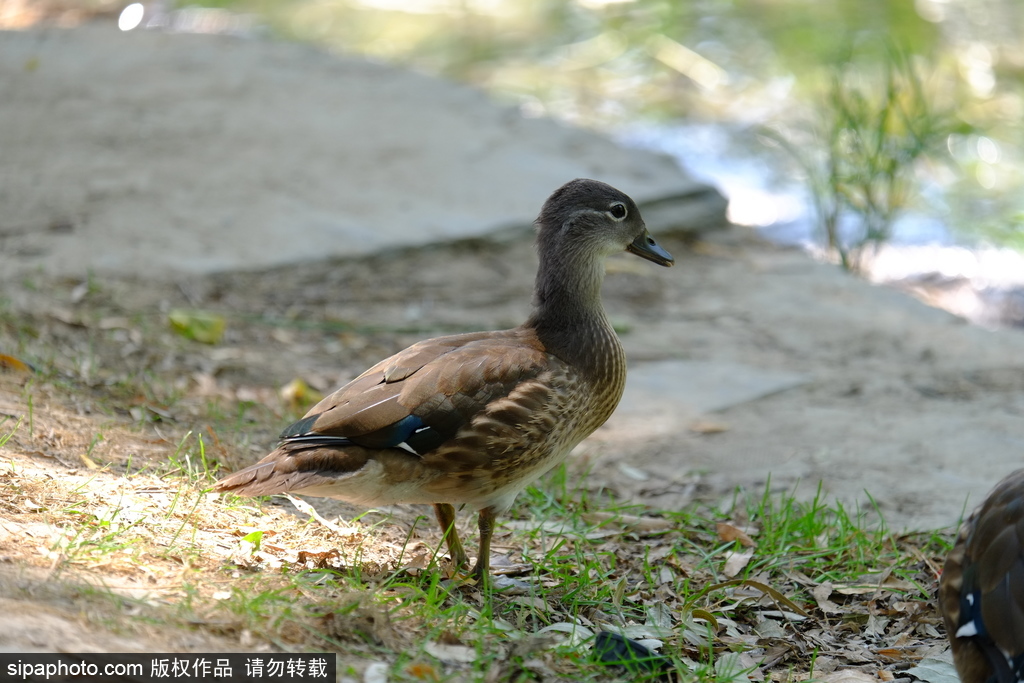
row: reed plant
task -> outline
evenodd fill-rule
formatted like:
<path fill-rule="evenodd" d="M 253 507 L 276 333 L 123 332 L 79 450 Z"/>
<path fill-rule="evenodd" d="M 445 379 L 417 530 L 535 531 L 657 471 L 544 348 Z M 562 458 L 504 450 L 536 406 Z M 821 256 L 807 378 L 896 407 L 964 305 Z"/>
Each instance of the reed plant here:
<path fill-rule="evenodd" d="M 962 132 L 963 126 L 927 84 L 941 80 L 934 68 L 893 47 L 873 73 L 850 61 L 832 68 L 824 96 L 809 126 L 810 144 L 774 130 L 768 135 L 792 155 L 803 168 L 812 198 L 823 247 L 846 271 L 862 272 L 868 258 L 892 238 L 895 221 L 911 202 L 916 192 L 916 175 L 920 163 L 937 159 L 950 134 Z"/>

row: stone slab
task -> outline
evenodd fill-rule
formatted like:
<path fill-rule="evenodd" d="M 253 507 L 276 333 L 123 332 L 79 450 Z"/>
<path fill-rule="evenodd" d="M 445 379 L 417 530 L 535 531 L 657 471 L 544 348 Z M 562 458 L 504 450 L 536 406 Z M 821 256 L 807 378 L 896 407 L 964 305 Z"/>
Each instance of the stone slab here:
<path fill-rule="evenodd" d="M 688 423 L 702 415 L 752 401 L 805 384 L 810 379 L 802 374 L 770 369 L 764 369 L 730 361 L 674 360 L 637 363 L 629 368 L 625 390 L 619 406 L 607 425 L 614 434 L 650 437 L 686 429 Z"/>
<path fill-rule="evenodd" d="M 149 31 L 121 32 L 106 24 L 69 30 L 43 29 L 0 34 L 0 277 L 40 271 L 77 277 L 93 272 L 154 276 L 264 268 L 314 259 L 358 256 L 387 249 L 484 236 L 512 228 L 527 229 L 549 192 L 574 177 L 592 177 L 609 182 L 652 207 L 651 230 L 694 229 L 722 222 L 726 202 L 716 190 L 691 179 L 668 157 L 621 147 L 604 138 L 545 119 L 526 118 L 516 109 L 499 106 L 475 89 L 354 57 L 332 55 L 306 46 L 219 35 L 192 35 Z"/>

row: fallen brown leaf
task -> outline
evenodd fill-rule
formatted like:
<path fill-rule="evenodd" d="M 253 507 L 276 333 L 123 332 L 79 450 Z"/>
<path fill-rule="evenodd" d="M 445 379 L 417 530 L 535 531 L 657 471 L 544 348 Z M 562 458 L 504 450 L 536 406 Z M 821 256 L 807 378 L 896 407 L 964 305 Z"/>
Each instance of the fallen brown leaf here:
<path fill-rule="evenodd" d="M 840 606 L 828 599 L 833 591 L 833 585 L 829 582 L 824 582 L 814 587 L 811 592 L 820 610 L 826 614 L 838 614 L 843 612 Z"/>
<path fill-rule="evenodd" d="M 723 573 L 730 578 L 734 577 L 747 566 L 753 556 L 753 550 L 741 552 L 729 551 L 725 553 L 726 560 L 723 569 Z"/>
<path fill-rule="evenodd" d="M 716 524 L 716 530 L 719 537 L 722 541 L 727 542 L 739 541 L 741 545 L 748 548 L 755 547 L 755 543 L 743 529 L 726 522 L 720 522 Z"/>
<path fill-rule="evenodd" d="M 820 681 L 824 683 L 877 683 L 878 678 L 857 669 L 841 669 L 821 677 Z"/>

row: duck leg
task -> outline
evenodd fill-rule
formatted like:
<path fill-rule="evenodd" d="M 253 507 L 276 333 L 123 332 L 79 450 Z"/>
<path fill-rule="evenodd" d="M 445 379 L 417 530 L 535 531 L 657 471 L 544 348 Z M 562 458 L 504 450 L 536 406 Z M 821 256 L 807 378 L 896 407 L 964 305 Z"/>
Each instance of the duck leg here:
<path fill-rule="evenodd" d="M 490 506 L 479 510 L 479 546 L 478 559 L 470 574 L 481 584 L 488 580 L 491 541 L 495 525 L 496 517 L 494 510 Z"/>
<path fill-rule="evenodd" d="M 449 503 L 435 503 L 434 508 L 436 517 L 449 551 L 450 557 L 456 569 L 463 569 L 469 565 L 469 559 L 459 538 L 455 523 L 455 508 Z"/>

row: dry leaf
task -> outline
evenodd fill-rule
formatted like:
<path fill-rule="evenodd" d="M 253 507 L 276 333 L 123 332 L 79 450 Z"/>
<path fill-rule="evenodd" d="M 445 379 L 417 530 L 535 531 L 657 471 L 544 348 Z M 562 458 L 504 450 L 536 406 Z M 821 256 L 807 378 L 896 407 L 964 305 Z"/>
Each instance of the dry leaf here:
<path fill-rule="evenodd" d="M 105 330 L 120 329 L 134 329 L 132 322 L 129 318 L 121 316 L 112 316 L 101 318 L 98 324 L 99 329 Z"/>
<path fill-rule="evenodd" d="M 593 512 L 581 515 L 583 520 L 592 525 L 614 524 L 626 530 L 647 533 L 671 530 L 676 526 L 673 521 L 666 519 L 607 512 Z"/>
<path fill-rule="evenodd" d="M 837 614 L 842 613 L 842 609 L 835 603 L 828 599 L 833 591 L 833 586 L 830 582 L 825 582 L 814 587 L 811 592 L 819 608 L 823 613 L 830 614 Z"/>
<path fill-rule="evenodd" d="M 406 667 L 406 673 L 414 678 L 431 681 L 441 680 L 440 675 L 434 666 L 425 662 L 413 662 Z"/>
<path fill-rule="evenodd" d="M 697 419 L 690 423 L 688 429 L 697 434 L 716 434 L 728 431 L 729 427 L 725 422 L 717 421 L 709 419 Z"/>
<path fill-rule="evenodd" d="M 788 634 L 787 630 L 778 622 L 768 618 L 766 618 L 754 626 L 752 631 L 763 639 L 785 639 Z M 771 615 L 773 612 L 778 613 L 778 610 L 762 611 L 760 616 Z"/>
<path fill-rule="evenodd" d="M 741 552 L 729 551 L 725 553 L 725 564 L 723 568 L 723 573 L 728 577 L 732 578 L 745 568 L 753 556 L 753 550 Z"/>
<path fill-rule="evenodd" d="M 55 307 L 46 311 L 47 315 L 60 322 L 73 327 L 87 327 L 75 313 L 67 309 Z"/>
<path fill-rule="evenodd" d="M 838 670 L 821 677 L 819 680 L 823 683 L 877 683 L 879 679 L 876 677 L 858 670 L 849 668 Z"/>
<path fill-rule="evenodd" d="M 534 596 L 520 596 L 512 599 L 511 602 L 535 609 L 542 612 L 549 612 L 553 610 L 544 599 Z"/>
<path fill-rule="evenodd" d="M 874 593 L 878 590 L 878 586 L 866 585 L 840 584 L 835 584 L 833 587 L 833 591 L 842 595 L 854 596 L 859 595 L 866 595 Z"/>
<path fill-rule="evenodd" d="M 723 588 L 735 586 L 742 586 L 751 587 L 768 595 L 777 603 L 786 607 L 799 616 L 805 618 L 809 615 L 798 605 L 774 588 L 762 582 L 749 579 L 734 579 L 729 581 L 706 586 L 701 593 L 702 594 Z"/>
<path fill-rule="evenodd" d="M 366 668 L 363 675 L 363 683 L 388 683 L 390 666 L 385 662 L 371 662 Z"/>
<path fill-rule="evenodd" d="M 726 652 L 716 658 L 714 667 L 715 671 L 715 680 L 725 682 L 748 683 L 747 671 L 756 667 L 756 662 L 748 655 L 732 652 Z"/>
<path fill-rule="evenodd" d="M 477 657 L 476 649 L 468 646 L 456 644 L 451 644 L 429 641 L 424 644 L 424 650 L 429 654 L 442 661 L 464 663 L 470 663 L 476 661 Z"/>
<path fill-rule="evenodd" d="M 322 400 L 323 396 L 321 393 L 311 388 L 302 378 L 295 378 L 280 389 L 279 395 L 293 410 L 304 409 Z"/>
<path fill-rule="evenodd" d="M 905 673 L 928 683 L 959 683 L 959 677 L 953 664 L 940 658 L 927 657 L 920 662 L 917 666 L 907 670 Z M 949 650 L 944 655 L 949 657 Z"/>
<path fill-rule="evenodd" d="M 893 662 L 916 661 L 920 658 L 920 654 L 913 649 L 906 649 L 902 647 L 893 646 L 876 650 L 876 654 L 888 661 Z M 904 632 L 897 640 L 905 644 L 910 640 Z"/>
<path fill-rule="evenodd" d="M 748 548 L 755 547 L 755 543 L 746 532 L 742 529 L 729 523 L 721 522 L 716 524 L 716 530 L 720 539 L 725 542 L 739 541 L 741 545 Z"/>
<path fill-rule="evenodd" d="M 559 633 L 567 635 L 569 647 L 576 647 L 585 642 L 593 639 L 595 635 L 594 631 L 587 627 L 582 625 L 563 621 L 554 623 L 537 631 L 536 636 L 542 636 L 546 634 Z"/>
<path fill-rule="evenodd" d="M 183 337 L 207 344 L 216 344 L 221 340 L 226 328 L 226 322 L 223 316 L 203 311 L 179 309 L 172 309 L 168 315 L 168 321 L 173 330 Z"/>
<path fill-rule="evenodd" d="M 638 481 L 648 481 L 651 477 L 651 475 L 645 471 L 620 461 L 617 466 L 622 473 L 631 479 Z"/>

